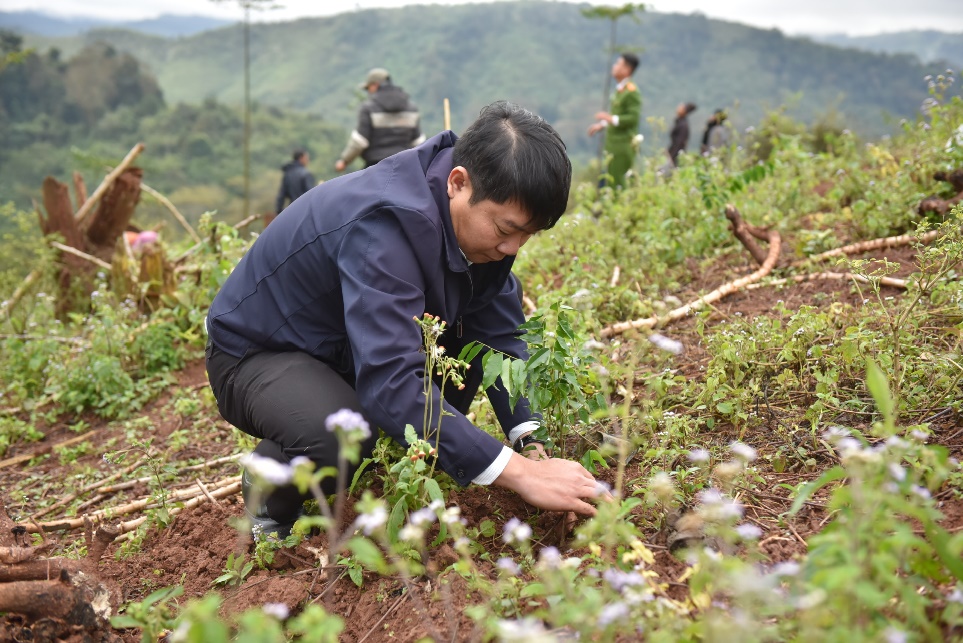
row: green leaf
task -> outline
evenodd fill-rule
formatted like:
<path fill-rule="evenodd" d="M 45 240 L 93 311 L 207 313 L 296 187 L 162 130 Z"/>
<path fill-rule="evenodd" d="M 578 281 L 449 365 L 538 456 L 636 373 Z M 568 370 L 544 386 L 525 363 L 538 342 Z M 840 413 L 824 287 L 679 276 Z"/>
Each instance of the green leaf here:
<path fill-rule="evenodd" d="M 867 357 L 866 364 L 867 376 L 866 383 L 867 387 L 872 395 L 877 406 L 883 416 L 887 426 L 891 426 L 894 420 L 893 414 L 894 410 L 893 400 L 887 379 L 877 364 L 871 359 Z"/>
<path fill-rule="evenodd" d="M 406 517 L 406 500 L 404 496 L 394 505 L 387 524 L 387 531 L 391 542 L 395 542 Z"/>
<path fill-rule="evenodd" d="M 729 402 L 720 402 L 715 406 L 718 412 L 724 415 L 728 415 L 732 413 L 734 409 L 734 405 Z"/>
<path fill-rule="evenodd" d="M 504 360 L 503 355 L 499 353 L 490 352 L 483 358 L 483 378 L 482 387 L 487 389 L 492 386 L 502 372 L 502 364 Z"/>
<path fill-rule="evenodd" d="M 477 342 L 469 342 L 460 352 L 458 356 L 459 361 L 471 362 L 485 347 L 485 345 Z"/>
<path fill-rule="evenodd" d="M 790 516 L 795 515 L 812 494 L 828 484 L 846 477 L 846 473 L 844 469 L 837 465 L 826 471 L 816 480 L 804 484 L 799 487 L 798 493 L 788 513 Z"/>
<path fill-rule="evenodd" d="M 425 488 L 431 500 L 437 500 L 444 502 L 445 499 L 438 483 L 434 478 L 427 478 L 424 482 Z"/>
<path fill-rule="evenodd" d="M 501 377 L 503 385 L 510 396 L 512 393 L 513 387 L 513 383 L 511 379 L 511 368 L 513 360 L 509 359 L 503 361 L 501 368 Z"/>
<path fill-rule="evenodd" d="M 347 547 L 351 550 L 355 559 L 364 566 L 369 569 L 378 573 L 385 573 L 387 570 L 387 566 L 380 550 L 371 541 L 366 538 L 360 537 L 354 537 L 347 543 Z"/>

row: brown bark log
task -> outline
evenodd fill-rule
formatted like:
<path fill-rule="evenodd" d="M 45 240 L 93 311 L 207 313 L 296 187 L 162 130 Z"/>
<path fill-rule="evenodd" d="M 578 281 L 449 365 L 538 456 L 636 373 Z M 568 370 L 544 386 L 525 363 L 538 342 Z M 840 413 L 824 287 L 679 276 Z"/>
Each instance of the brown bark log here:
<path fill-rule="evenodd" d="M 922 200 L 918 207 L 918 213 L 924 215 L 932 212 L 938 215 L 942 216 L 948 213 L 949 211 L 963 200 L 963 192 L 949 199 L 942 199 L 932 196 Z"/>
<path fill-rule="evenodd" d="M 112 257 L 117 239 L 126 229 L 129 224 L 140 198 L 142 173 L 141 168 L 128 168 L 118 176 L 103 196 L 98 207 L 92 216 L 82 224 L 93 255 L 107 261 Z"/>
<path fill-rule="evenodd" d="M 74 218 L 67 185 L 49 176 L 44 179 L 42 188 L 44 208 L 47 214 L 46 218 L 40 215 L 41 229 L 44 235 L 60 234 L 66 244 L 80 250 L 84 250 L 83 235 Z"/>
<path fill-rule="evenodd" d="M 12 565 L 0 565 L 0 583 L 6 583 L 23 581 L 56 580 L 64 574 L 69 574 L 81 568 L 81 561 L 54 558 L 50 559 L 35 560 Z"/>
<path fill-rule="evenodd" d="M 940 171 L 935 172 L 933 176 L 935 180 L 947 182 L 959 193 L 963 192 L 963 168 L 958 168 L 948 172 Z"/>
<path fill-rule="evenodd" d="M 756 242 L 754 238 L 767 239 L 767 232 L 759 229 L 753 230 L 754 226 L 751 226 L 743 221 L 740 214 L 736 208 L 728 203 L 725 210 L 725 217 L 730 220 L 732 233 L 742 243 L 759 265 L 765 264 L 767 253 Z"/>
<path fill-rule="evenodd" d="M 73 175 L 73 179 L 77 208 L 78 210 L 87 201 L 88 197 L 86 186 L 80 173 L 74 170 Z"/>
<path fill-rule="evenodd" d="M 90 197 L 84 203 L 78 210 L 75 217 L 78 222 L 83 221 L 96 203 L 110 187 L 117 178 L 130 166 L 133 161 L 145 148 L 144 143 L 137 143 L 130 151 L 117 167 L 108 174 Z"/>

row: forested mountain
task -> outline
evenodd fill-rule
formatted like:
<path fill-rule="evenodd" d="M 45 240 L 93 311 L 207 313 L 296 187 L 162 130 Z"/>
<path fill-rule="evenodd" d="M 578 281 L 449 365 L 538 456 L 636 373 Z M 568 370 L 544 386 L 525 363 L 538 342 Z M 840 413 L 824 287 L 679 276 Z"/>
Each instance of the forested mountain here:
<path fill-rule="evenodd" d="M 957 73 L 963 70 L 963 33 L 948 33 L 932 30 L 912 30 L 866 36 L 850 36 L 843 34 L 835 34 L 818 37 L 819 41 L 845 48 L 853 48 L 882 53 L 912 53 L 925 63 L 938 62 L 943 61 Z"/>
<path fill-rule="evenodd" d="M 361 95 L 357 85 L 372 66 L 385 66 L 421 107 L 426 135 L 442 130 L 442 99 L 451 99 L 453 129 L 461 131 L 484 105 L 498 99 L 514 100 L 542 114 L 561 131 L 578 168 L 594 155 L 596 144 L 584 131 L 599 108 L 612 57 L 608 49 L 609 21 L 586 19 L 577 3 L 530 1 L 356 11 L 325 18 L 251 25 L 251 87 L 255 103 L 252 144 L 252 207 L 257 211 L 271 210 L 280 167 L 295 146 L 307 146 L 317 178 L 333 177 L 333 163 L 352 126 Z M 236 214 L 242 180 L 243 26 L 236 24 L 188 37 L 168 38 L 119 29 L 95 30 L 76 37 L 8 36 L 0 45 L 6 52 L 29 46 L 36 48 L 22 63 L 0 68 L 0 204 L 12 200 L 21 208 L 29 207 L 47 173 L 64 180 L 77 168 L 93 183 L 137 141 L 146 142 L 145 181 L 164 192 L 194 218 L 208 208 Z M 891 55 L 844 49 L 696 15 L 644 13 L 636 23 L 625 18 L 618 23 L 618 50 L 634 50 L 642 56 L 636 78 L 643 95 L 644 155 L 661 155 L 677 103 L 690 100 L 701 106 L 691 117 L 694 149 L 706 118 L 718 107 L 726 107 L 737 130 L 759 125 L 766 113 L 785 105 L 788 116 L 829 129 L 847 127 L 867 137 L 892 132 L 900 118 L 914 118 L 927 93 L 924 75 L 943 71 L 943 66 L 923 65 L 912 55 Z"/>

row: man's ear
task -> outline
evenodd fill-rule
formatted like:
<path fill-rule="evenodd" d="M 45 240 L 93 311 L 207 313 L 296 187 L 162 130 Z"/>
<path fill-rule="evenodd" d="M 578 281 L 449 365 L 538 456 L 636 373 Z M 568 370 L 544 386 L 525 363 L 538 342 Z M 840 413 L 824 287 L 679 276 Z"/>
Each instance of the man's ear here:
<path fill-rule="evenodd" d="M 457 192 L 466 189 L 471 189 L 471 182 L 467 170 L 462 166 L 456 166 L 450 172 L 447 183 L 448 193 L 449 198 L 454 198 Z"/>

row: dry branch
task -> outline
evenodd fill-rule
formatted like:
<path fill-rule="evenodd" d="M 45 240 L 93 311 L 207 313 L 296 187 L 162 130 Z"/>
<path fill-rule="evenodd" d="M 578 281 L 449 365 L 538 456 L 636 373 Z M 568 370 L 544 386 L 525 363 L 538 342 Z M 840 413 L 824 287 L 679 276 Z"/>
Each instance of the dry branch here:
<path fill-rule="evenodd" d="M 172 215 L 187 232 L 196 243 L 201 243 L 201 239 L 195 230 L 177 209 L 172 202 L 160 193 L 146 184 L 141 183 L 141 188 L 153 197 L 170 211 Z"/>
<path fill-rule="evenodd" d="M 820 261 L 834 257 L 846 255 L 860 254 L 868 251 L 902 246 L 917 242 L 924 244 L 933 241 L 939 235 L 939 231 L 934 230 L 921 235 L 907 234 L 855 243 L 811 256 L 806 260 Z"/>
<path fill-rule="evenodd" d="M 6 459 L 0 462 L 0 469 L 16 464 L 27 461 L 44 454 L 54 449 L 83 441 L 98 433 L 100 429 L 96 429 L 89 432 L 53 445 L 45 445 L 36 451 Z"/>
<path fill-rule="evenodd" d="M 62 574 L 75 572 L 81 568 L 83 561 L 58 558 L 35 560 L 12 565 L 0 565 L 0 583 L 7 583 L 21 581 L 30 581 L 53 580 L 59 578 Z"/>
<path fill-rule="evenodd" d="M 111 264 L 108 263 L 98 258 L 70 246 L 65 245 L 55 241 L 50 241 L 48 244 L 57 249 L 90 262 L 106 270 L 111 270 Z"/>
<path fill-rule="evenodd" d="M 746 287 L 747 291 L 772 286 L 779 286 L 791 283 L 800 283 L 808 281 L 825 280 L 852 280 L 867 284 L 871 283 L 871 280 L 865 277 L 851 273 L 826 272 L 803 275 L 799 275 L 787 278 L 752 284 Z M 907 280 L 888 277 L 882 277 L 879 281 L 881 285 L 904 289 L 908 287 Z"/>
<path fill-rule="evenodd" d="M 136 529 L 147 520 L 147 515 L 118 525 L 121 535 L 117 537 L 121 539 L 130 536 L 128 534 Z M 171 509 L 169 513 L 171 517 L 175 516 L 185 510 L 191 509 L 201 504 L 207 498 L 202 494 L 187 501 L 180 507 L 175 507 Z M 230 486 L 219 489 L 209 493 L 214 498 L 223 498 L 240 492 L 241 486 L 240 479 Z"/>
<path fill-rule="evenodd" d="M 88 197 L 86 186 L 80 173 L 81 172 L 74 171 L 72 176 L 73 180 L 76 197 L 76 200 L 78 209 L 87 201 Z"/>
<path fill-rule="evenodd" d="M 130 151 L 127 155 L 115 169 L 109 173 L 94 192 L 77 211 L 74 217 L 77 222 L 81 222 L 92 209 L 95 204 L 113 183 L 145 148 L 144 143 L 137 143 Z"/>
<path fill-rule="evenodd" d="M 700 298 L 690 303 L 671 311 L 663 317 L 652 317 L 617 323 L 602 329 L 599 336 L 606 338 L 634 329 L 651 328 L 664 325 L 682 318 L 743 288 L 750 284 L 758 281 L 770 273 L 779 258 L 781 239 L 777 231 L 772 230 L 767 232 L 769 243 L 769 252 L 762 266 L 752 274 L 728 283 Z"/>
<path fill-rule="evenodd" d="M 0 317 L 7 317 L 15 306 L 16 306 L 29 289 L 43 274 L 43 267 L 39 267 L 32 270 L 14 292 L 9 299 L 0 303 Z"/>
<path fill-rule="evenodd" d="M 617 286 L 620 276 L 620 268 L 617 264 L 613 270 L 613 272 L 610 281 L 610 287 L 613 288 Z"/>
<path fill-rule="evenodd" d="M 765 263 L 768 254 L 756 243 L 756 238 L 769 240 L 767 231 L 752 226 L 744 221 L 736 208 L 732 204 L 727 204 L 725 210 L 725 215 L 731 224 L 731 229 L 734 235 L 744 246 L 750 253 L 757 263 L 761 265 Z"/>
<path fill-rule="evenodd" d="M 117 507 L 99 510 L 80 518 L 42 523 L 26 526 L 27 532 L 36 533 L 42 530 L 46 531 L 63 530 L 74 530 L 85 526 L 85 521 L 99 522 L 109 517 L 121 516 L 158 506 L 155 498 L 149 496 Z M 230 495 L 240 489 L 240 475 L 209 484 L 210 495 L 219 498 Z M 195 506 L 200 501 L 206 499 L 205 495 L 193 488 L 172 491 L 167 495 L 166 502 L 170 503 L 185 502 L 185 506 L 193 502 L 191 506 Z M 172 516 L 179 511 L 176 507 L 169 510 Z M 129 531 L 122 526 L 128 523 L 122 523 L 120 534 Z"/>

